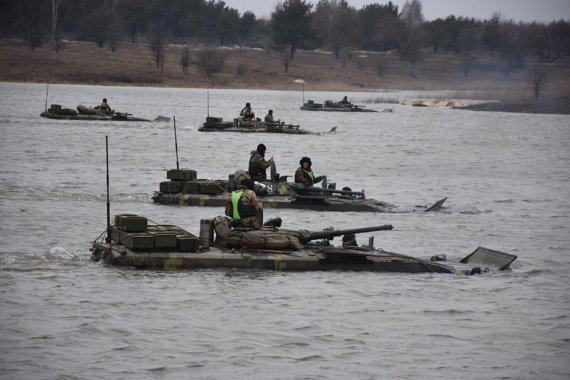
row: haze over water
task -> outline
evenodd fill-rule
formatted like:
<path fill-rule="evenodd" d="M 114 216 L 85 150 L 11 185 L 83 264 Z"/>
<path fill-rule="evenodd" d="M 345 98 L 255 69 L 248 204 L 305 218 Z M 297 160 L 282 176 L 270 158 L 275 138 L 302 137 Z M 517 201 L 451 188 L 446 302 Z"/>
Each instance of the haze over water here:
<path fill-rule="evenodd" d="M 314 131 L 327 131 L 336 125 L 337 133 L 320 136 L 251 135 L 197 132 L 207 113 L 207 90 L 186 89 L 50 85 L 48 103 L 97 105 L 104 96 L 114 109 L 151 119 L 159 115 L 176 116 L 180 167 L 197 169 L 199 178 L 225 178 L 239 168 L 247 168 L 249 152 L 262 142 L 276 159 L 280 175 L 293 175 L 301 156 L 310 155 L 316 175 L 326 174 L 340 188 L 365 189 L 367 196 L 397 204 L 402 211 L 449 196 L 445 209 L 437 213 L 343 213 L 266 209 L 265 218 L 280 216 L 287 227 L 317 229 L 393 224 L 395 230 L 374 233 L 376 247 L 426 258 L 444 253 L 452 261 L 464 256 L 480 245 L 518 255 L 511 272 L 465 277 L 438 274 L 328 273 L 287 273 L 227 270 L 170 272 L 117 269 L 90 262 L 90 244 L 106 228 L 105 135 L 110 140 L 111 213 L 138 213 L 158 223 L 175 224 L 197 234 L 200 220 L 223 213 L 222 209 L 160 206 L 150 200 L 168 170 L 176 165 L 172 123 L 60 121 L 39 118 L 45 103 L 46 85 L 0 83 L 0 237 L 0 377 L 4 379 L 162 378 L 307 379 L 375 378 L 567 379 L 570 374 L 570 255 L 570 116 L 490 113 L 363 103 L 377 96 L 402 99 L 434 95 L 423 93 L 346 93 L 351 101 L 378 110 L 393 108 L 393 113 L 338 114 L 299 111 L 303 93 L 247 90 L 209 90 L 209 115 L 232 119 L 248 101 L 260 118 L 271 108 L 276 117 Z M 341 100 L 343 93 L 304 92 L 305 100 Z M 370 234 L 364 234 L 357 239 L 363 245 Z"/>

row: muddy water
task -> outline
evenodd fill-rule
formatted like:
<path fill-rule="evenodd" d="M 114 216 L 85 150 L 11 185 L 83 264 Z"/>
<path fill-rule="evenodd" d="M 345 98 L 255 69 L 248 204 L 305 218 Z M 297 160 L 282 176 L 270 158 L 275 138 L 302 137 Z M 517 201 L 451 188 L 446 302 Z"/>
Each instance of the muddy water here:
<path fill-rule="evenodd" d="M 321 136 L 292 136 L 201 133 L 196 130 L 208 112 L 206 90 L 50 85 L 48 103 L 95 105 L 105 96 L 113 108 L 142 117 L 176 116 L 180 167 L 195 168 L 201 178 L 225 178 L 237 168 L 247 166 L 248 152 L 261 142 L 268 146 L 267 154 L 275 157 L 281 175 L 293 174 L 301 156 L 310 155 L 316 175 L 325 174 L 339 185 L 366 190 L 367 196 L 399 205 L 402 211 L 449 196 L 445 209 L 435 214 L 337 213 L 267 210 L 266 217 L 282 216 L 288 226 L 303 228 L 348 227 L 390 223 L 396 229 L 374 234 L 377 247 L 425 257 L 440 253 L 458 259 L 481 245 L 519 255 L 511 272 L 469 277 L 430 274 L 420 275 L 364 273 L 283 273 L 225 270 L 170 273 L 109 268 L 89 261 L 89 245 L 105 228 L 105 135 L 110 139 L 111 212 L 141 213 L 156 222 L 177 224 L 197 233 L 200 219 L 222 213 L 222 209 L 155 206 L 149 198 L 176 162 L 172 123 L 59 122 L 38 117 L 45 104 L 45 85 L 1 83 L 0 92 L 0 375 L 3 379 L 164 378 L 314 379 L 319 378 L 477 378 L 567 379 L 570 371 L 567 361 L 570 351 L 569 239 L 570 121 L 569 116 L 490 113 L 408 107 L 391 104 L 365 104 L 374 109 L 394 108 L 392 113 L 341 114 L 299 111 L 303 93 L 242 90 L 209 90 L 209 114 L 231 120 L 248 100 L 259 117 L 272 107 L 276 117 L 314 131 L 326 131 L 337 125 L 338 133 Z M 320 101 L 345 95 L 306 91 L 303 97 Z M 430 95 L 399 92 L 381 94 L 387 98 L 399 99 Z M 349 98 L 358 103 L 376 96 L 369 93 L 348 93 Z"/>

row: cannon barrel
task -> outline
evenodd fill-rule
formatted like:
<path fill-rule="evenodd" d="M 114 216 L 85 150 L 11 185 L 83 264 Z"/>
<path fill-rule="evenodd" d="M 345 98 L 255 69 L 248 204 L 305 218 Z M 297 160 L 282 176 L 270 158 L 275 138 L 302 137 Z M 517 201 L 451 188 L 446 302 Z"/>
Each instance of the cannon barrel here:
<path fill-rule="evenodd" d="M 334 229 L 333 230 L 313 231 L 304 230 L 300 231 L 298 237 L 300 241 L 304 244 L 310 241 L 318 239 L 332 239 L 333 237 L 345 235 L 377 231 L 390 230 L 394 229 L 392 225 L 383 225 L 381 226 L 376 226 L 359 228 L 338 230 Z"/>
<path fill-rule="evenodd" d="M 307 187 L 303 188 L 300 188 L 298 192 L 300 193 L 307 192 L 318 192 L 328 194 L 334 194 L 351 195 L 364 197 L 365 196 L 364 191 L 359 192 L 355 191 L 338 190 L 334 189 L 328 189 L 317 187 Z"/>

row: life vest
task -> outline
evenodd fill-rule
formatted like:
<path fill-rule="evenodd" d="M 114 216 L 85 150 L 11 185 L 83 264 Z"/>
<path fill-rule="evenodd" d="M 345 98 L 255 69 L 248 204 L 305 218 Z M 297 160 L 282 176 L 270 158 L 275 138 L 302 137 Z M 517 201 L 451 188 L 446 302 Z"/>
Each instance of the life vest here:
<path fill-rule="evenodd" d="M 232 210 L 232 217 L 234 221 L 236 221 L 256 215 L 254 208 L 250 205 L 244 205 L 241 201 L 243 194 L 244 190 L 238 190 L 232 192 L 231 196 Z"/>
<path fill-rule="evenodd" d="M 240 116 L 244 118 L 251 117 L 252 117 L 252 112 L 251 108 L 245 107 L 241 110 L 240 115 Z"/>
<path fill-rule="evenodd" d="M 303 168 L 304 172 L 310 177 L 311 183 L 312 185 L 314 182 L 315 178 L 314 174 L 311 169 L 306 170 L 306 169 Z"/>

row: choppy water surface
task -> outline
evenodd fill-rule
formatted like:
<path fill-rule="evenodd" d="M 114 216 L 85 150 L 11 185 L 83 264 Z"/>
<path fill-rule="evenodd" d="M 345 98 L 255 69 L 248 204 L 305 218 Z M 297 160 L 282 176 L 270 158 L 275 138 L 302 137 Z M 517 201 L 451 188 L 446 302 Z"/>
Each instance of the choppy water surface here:
<path fill-rule="evenodd" d="M 210 115 L 232 119 L 248 100 L 261 118 L 270 107 L 277 117 L 317 132 L 338 126 L 338 133 L 324 136 L 295 136 L 200 133 L 196 130 L 207 114 L 206 90 L 50 85 L 48 103 L 96 105 L 105 96 L 114 108 L 142 117 L 177 116 L 180 167 L 197 169 L 200 178 L 225 178 L 238 167 L 246 168 L 250 150 L 263 141 L 277 161 L 279 173 L 292 175 L 301 156 L 310 155 L 315 172 L 354 190 L 366 189 L 367 196 L 397 204 L 403 210 L 448 196 L 447 208 L 436 214 L 327 213 L 267 209 L 266 217 L 282 216 L 288 226 L 301 228 L 348 227 L 392 223 L 396 229 L 374 234 L 377 247 L 424 257 L 442 253 L 457 260 L 481 245 L 519 255 L 512 272 L 470 277 L 434 274 L 328 273 L 283 273 L 225 270 L 170 273 L 109 268 L 89 261 L 89 245 L 105 228 L 105 135 L 110 139 L 111 213 L 140 213 L 159 223 L 177 224 L 197 233 L 200 219 L 224 212 L 210 208 L 184 208 L 153 205 L 150 196 L 176 162 L 172 124 L 52 121 L 38 117 L 45 103 L 45 85 L 2 83 L 0 89 L 0 377 L 4 379 L 163 378 L 313 379 L 380 378 L 567 379 L 570 375 L 569 215 L 570 141 L 569 116 L 486 113 L 377 104 L 367 105 L 374 109 L 394 108 L 394 113 L 354 114 L 300 112 L 301 92 L 210 90 Z M 343 94 L 305 92 L 305 99 L 341 98 Z M 349 93 L 355 103 L 375 96 L 371 93 Z M 408 93 L 390 93 L 391 98 L 422 96 Z"/>

